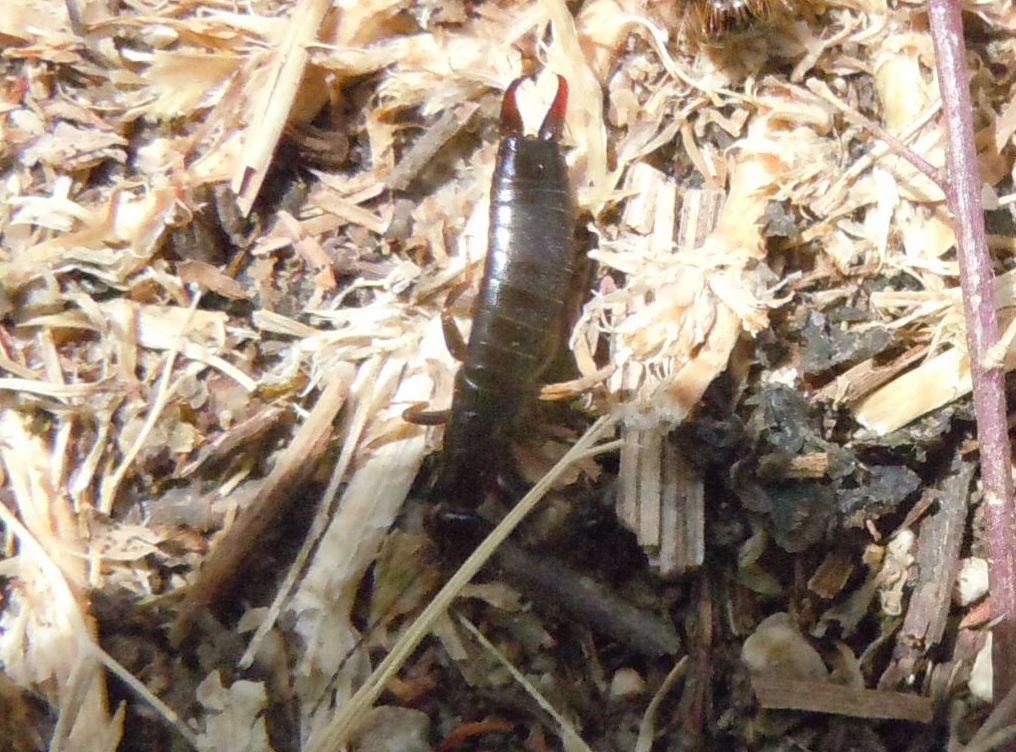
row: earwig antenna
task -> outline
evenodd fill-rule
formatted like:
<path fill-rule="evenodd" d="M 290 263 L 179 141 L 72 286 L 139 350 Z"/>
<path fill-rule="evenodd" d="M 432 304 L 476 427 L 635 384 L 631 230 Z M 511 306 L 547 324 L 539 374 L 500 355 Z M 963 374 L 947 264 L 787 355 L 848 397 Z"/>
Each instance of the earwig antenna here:
<path fill-rule="evenodd" d="M 512 135 L 521 135 L 523 131 L 523 123 L 517 101 L 517 90 L 525 78 L 521 77 L 514 79 L 505 91 L 502 102 L 500 122 L 502 138 Z"/>
<path fill-rule="evenodd" d="M 566 79 L 558 74 L 558 87 L 556 95 L 547 112 L 539 130 L 539 137 L 544 140 L 558 141 L 563 133 L 569 91 Z"/>

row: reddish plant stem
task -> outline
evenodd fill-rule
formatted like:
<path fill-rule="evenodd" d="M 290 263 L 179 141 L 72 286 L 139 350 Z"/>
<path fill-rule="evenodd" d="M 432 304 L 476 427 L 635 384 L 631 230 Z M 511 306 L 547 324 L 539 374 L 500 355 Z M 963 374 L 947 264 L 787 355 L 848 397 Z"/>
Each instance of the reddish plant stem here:
<path fill-rule="evenodd" d="M 957 0 L 927 0 L 947 136 L 947 197 L 952 212 L 957 242 L 980 455 L 986 529 L 990 554 L 989 580 L 993 619 L 998 621 L 993 630 L 993 693 L 997 699 L 1005 696 L 1016 680 L 1016 546 L 1012 497 L 1011 452 L 1007 426 L 1003 368 L 986 366 L 988 349 L 998 341 L 999 330 L 994 299 L 994 277 L 984 229 L 980 179 L 972 122 L 972 109 L 960 4 Z"/>

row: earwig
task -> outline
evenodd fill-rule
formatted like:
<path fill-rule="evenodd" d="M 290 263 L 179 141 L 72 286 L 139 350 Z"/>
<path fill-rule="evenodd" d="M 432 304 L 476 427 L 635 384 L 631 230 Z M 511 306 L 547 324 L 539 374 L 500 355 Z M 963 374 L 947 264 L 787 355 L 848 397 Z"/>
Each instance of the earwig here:
<path fill-rule="evenodd" d="M 473 311 L 473 323 L 468 343 L 461 347 L 444 320 L 450 350 L 463 349 L 462 365 L 457 374 L 445 438 L 443 462 L 434 495 L 442 498 L 430 520 L 440 526 L 443 549 L 473 548 L 490 530 L 476 510 L 497 480 L 507 458 L 514 420 L 525 400 L 535 395 L 539 381 L 563 339 L 577 285 L 579 262 L 574 238 L 576 210 L 565 160 L 558 143 L 563 129 L 568 90 L 565 79 L 559 76 L 557 92 L 536 137 L 525 136 L 515 94 L 523 79 L 515 79 L 505 92 L 501 113 L 501 138 L 492 182 L 488 247 L 485 270 Z M 549 602 L 573 618 L 639 652 L 654 657 L 679 651 L 680 643 L 676 630 L 666 619 L 630 603 L 560 560 L 534 554 L 509 542 L 502 542 L 492 559 L 502 575 L 533 598 Z"/>
<path fill-rule="evenodd" d="M 524 79 L 515 79 L 504 93 L 501 111 L 501 136 L 492 182 L 488 244 L 485 270 L 473 311 L 473 323 L 462 364 L 455 379 L 452 405 L 445 434 L 443 464 L 435 491 L 456 507 L 476 507 L 497 480 L 497 465 L 510 455 L 509 439 L 514 420 L 526 399 L 531 398 L 562 340 L 578 262 L 574 240 L 576 210 L 567 165 L 558 142 L 563 129 L 568 95 L 567 82 L 559 75 L 557 93 L 536 136 L 525 136 L 515 93 Z"/>
<path fill-rule="evenodd" d="M 781 0 L 689 0 L 686 20 L 693 35 L 699 39 L 709 41 L 732 35 L 743 34 L 751 30 L 760 22 L 767 21 L 781 4 Z"/>

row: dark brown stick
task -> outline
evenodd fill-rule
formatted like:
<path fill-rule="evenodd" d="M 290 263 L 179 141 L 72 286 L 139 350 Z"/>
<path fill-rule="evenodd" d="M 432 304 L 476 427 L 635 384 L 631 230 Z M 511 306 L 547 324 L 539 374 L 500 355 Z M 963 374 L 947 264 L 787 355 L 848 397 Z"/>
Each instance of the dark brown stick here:
<path fill-rule="evenodd" d="M 597 632 L 612 638 L 641 654 L 649 656 L 674 655 L 680 648 L 680 640 L 672 624 L 660 615 L 630 603 L 602 584 L 551 557 L 535 554 L 510 542 L 504 542 L 493 557 L 505 578 L 533 599 L 558 610 Z"/>
<path fill-rule="evenodd" d="M 997 342 L 999 333 L 993 291 L 994 277 L 985 234 L 978 164 L 972 122 L 972 110 L 960 4 L 955 0 L 927 0 L 947 135 L 947 198 L 953 214 L 960 268 L 980 454 L 986 528 L 991 560 L 989 576 L 993 618 L 998 621 L 993 630 L 993 685 L 995 698 L 1004 698 L 1016 680 L 1016 557 L 1014 553 L 1014 518 L 1012 506 L 1011 455 L 1007 428 L 1003 370 L 999 367 L 986 367 L 988 349 Z"/>

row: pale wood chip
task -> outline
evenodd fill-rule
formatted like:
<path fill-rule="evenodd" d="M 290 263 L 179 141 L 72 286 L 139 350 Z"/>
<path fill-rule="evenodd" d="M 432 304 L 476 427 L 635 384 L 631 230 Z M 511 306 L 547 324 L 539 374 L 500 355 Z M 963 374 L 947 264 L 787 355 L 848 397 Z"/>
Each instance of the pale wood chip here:
<path fill-rule="evenodd" d="M 249 211 L 259 191 L 296 97 L 302 88 L 298 85 L 308 62 L 308 47 L 315 43 L 325 15 L 331 6 L 330 0 L 301 0 L 291 11 L 286 34 L 282 44 L 269 59 L 267 80 L 261 89 L 257 100 L 252 107 L 251 127 L 247 131 L 243 154 L 231 184 L 241 210 L 245 213 Z"/>
<path fill-rule="evenodd" d="M 192 260 L 188 260 L 178 264 L 178 273 L 182 282 L 196 284 L 205 289 L 231 299 L 236 300 L 248 299 L 253 296 L 253 292 L 247 289 L 235 279 L 225 274 L 218 268 L 205 262 Z"/>

